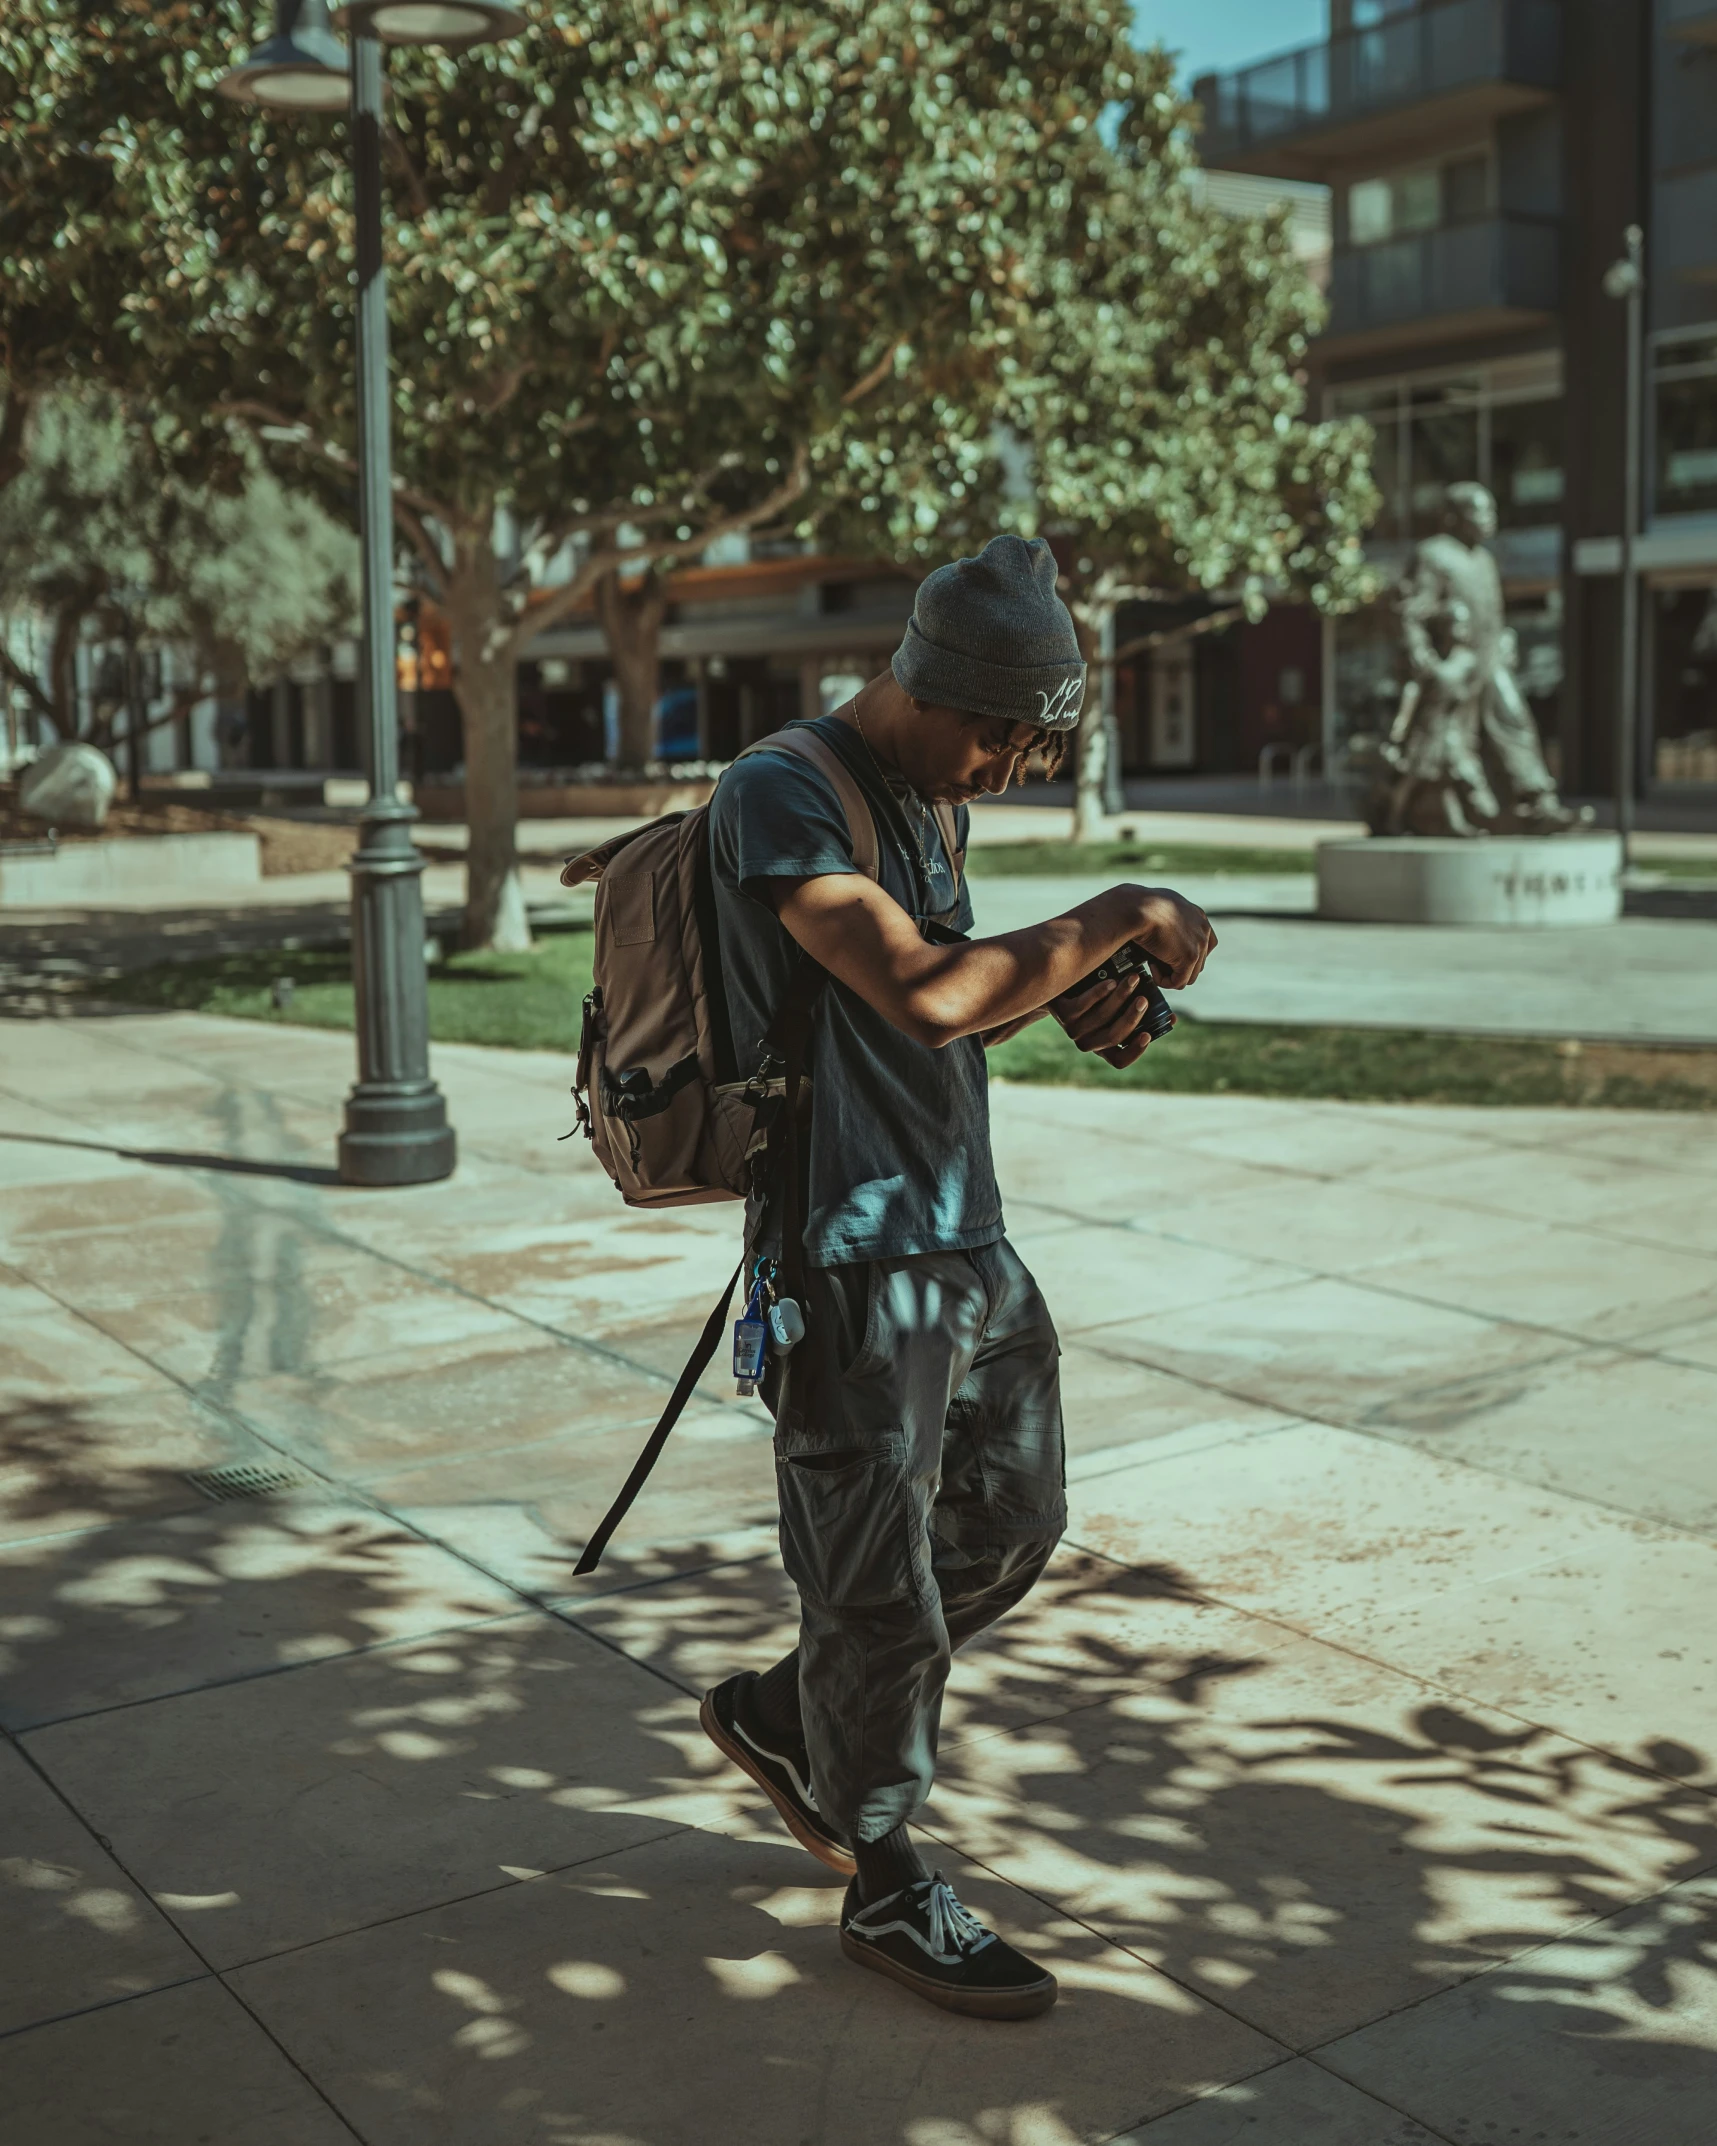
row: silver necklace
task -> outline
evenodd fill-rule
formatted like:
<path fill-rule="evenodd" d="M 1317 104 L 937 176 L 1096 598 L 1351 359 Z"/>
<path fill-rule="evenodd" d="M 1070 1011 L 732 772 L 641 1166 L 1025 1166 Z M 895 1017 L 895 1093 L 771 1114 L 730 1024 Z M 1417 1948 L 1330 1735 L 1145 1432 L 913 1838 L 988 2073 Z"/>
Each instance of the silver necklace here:
<path fill-rule="evenodd" d="M 856 699 L 851 704 L 854 725 L 883 787 L 893 795 L 898 795 L 864 731 Z M 937 872 L 929 860 L 924 840 L 911 820 L 906 820 L 907 827 L 917 853 L 928 900 L 928 885 Z M 917 811 L 920 825 L 927 830 L 930 822 L 929 811 L 911 784 L 905 784 L 906 791 Z"/>

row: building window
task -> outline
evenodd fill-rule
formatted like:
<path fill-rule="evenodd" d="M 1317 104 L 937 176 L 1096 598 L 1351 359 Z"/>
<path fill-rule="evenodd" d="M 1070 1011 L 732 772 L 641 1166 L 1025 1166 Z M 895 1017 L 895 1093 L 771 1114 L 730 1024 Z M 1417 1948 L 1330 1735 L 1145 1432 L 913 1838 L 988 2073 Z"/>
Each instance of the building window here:
<path fill-rule="evenodd" d="M 1491 202 L 1490 156 L 1482 150 L 1449 159 L 1354 182 L 1346 189 L 1347 244 L 1357 247 L 1379 244 L 1446 225 L 1474 220 L 1489 213 Z"/>
<path fill-rule="evenodd" d="M 1706 327 L 1698 331 L 1657 338 L 1653 351 L 1654 391 L 1654 515 L 1717 514 L 1717 329 Z"/>
<path fill-rule="evenodd" d="M 1492 404 L 1489 413 L 1489 479 L 1497 501 L 1500 524 L 1505 528 L 1532 526 L 1559 519 L 1565 488 L 1563 447 L 1563 403 L 1557 399 Z"/>
<path fill-rule="evenodd" d="M 1395 377 L 1332 390 L 1329 414 L 1364 416 L 1374 428 L 1373 471 L 1385 503 L 1371 534 L 1374 546 L 1418 538 L 1440 527 L 1445 486 L 1461 479 L 1478 479 L 1495 493 L 1503 531 L 1550 528 L 1559 525 L 1564 486 L 1563 415 L 1560 354 L 1552 352 L 1463 372 Z"/>
<path fill-rule="evenodd" d="M 1402 235 L 1435 227 L 1440 217 L 1439 171 L 1435 165 L 1357 182 L 1348 190 L 1348 239 L 1353 246 L 1380 243 Z"/>
<path fill-rule="evenodd" d="M 1447 486 L 1458 481 L 1482 480 L 1481 427 L 1482 382 L 1476 375 L 1409 388 L 1406 408 L 1408 473 L 1411 522 L 1414 533 L 1427 533 L 1440 525 Z"/>

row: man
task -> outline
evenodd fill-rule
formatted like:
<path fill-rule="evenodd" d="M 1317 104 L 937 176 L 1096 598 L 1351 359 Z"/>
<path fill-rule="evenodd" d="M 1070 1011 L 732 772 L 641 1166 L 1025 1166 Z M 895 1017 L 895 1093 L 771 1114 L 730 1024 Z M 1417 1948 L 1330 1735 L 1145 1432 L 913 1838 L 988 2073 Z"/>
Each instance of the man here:
<path fill-rule="evenodd" d="M 953 803 L 958 849 L 964 849 L 968 800 L 1003 791 L 1034 750 L 1057 761 L 1078 718 L 1086 673 L 1047 544 L 1005 536 L 926 579 L 891 670 L 813 726 L 862 789 L 878 825 L 879 879 L 860 875 L 837 791 L 817 767 L 784 752 L 751 754 L 722 777 L 711 812 L 711 838 L 721 949 L 738 1064 L 751 1064 L 804 951 L 827 971 L 807 1060 L 812 1092 L 805 1230 L 808 1338 L 772 1377 L 783 1562 L 801 1597 L 798 1647 L 763 1676 L 737 1675 L 705 1696 L 705 1729 L 769 1796 L 797 1839 L 829 1866 L 853 1874 L 840 1919 L 847 1954 L 950 2009 L 986 2017 L 1026 2017 L 1055 2001 L 1055 1978 L 981 1926 L 919 1857 L 907 1824 L 932 1787 L 940 1702 L 951 1653 L 1026 1595 L 1053 1551 L 1066 1517 L 1056 1334 L 1036 1285 L 1006 1241 L 989 1146 L 984 1050 L 1054 1006 L 1080 1044 L 1128 1064 L 1146 1047 L 1135 983 L 1078 988 L 1109 955 L 1137 940 L 1171 986 L 1191 984 L 1215 941 L 1203 914 L 1170 892 L 1120 885 L 1049 922 L 989 940 L 967 940 L 973 915 L 930 808 Z M 780 1218 L 749 1217 L 756 1249 Z"/>

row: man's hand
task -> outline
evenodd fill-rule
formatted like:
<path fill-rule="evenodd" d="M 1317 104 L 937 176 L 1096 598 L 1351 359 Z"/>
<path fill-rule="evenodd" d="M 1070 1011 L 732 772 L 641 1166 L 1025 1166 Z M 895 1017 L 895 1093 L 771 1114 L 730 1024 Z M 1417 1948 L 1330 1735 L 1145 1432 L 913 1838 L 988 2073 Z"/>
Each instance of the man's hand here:
<path fill-rule="evenodd" d="M 1050 1009 L 1081 1051 L 1097 1052 L 1119 1069 L 1135 1063 L 1150 1043 L 1144 1031 L 1143 979 L 1136 975 L 1078 988 L 1056 999 Z M 1159 984 L 1182 989 L 1195 980 L 1218 941 L 1205 914 L 1172 890 L 1126 889 L 1140 896 L 1140 927 L 1134 936 L 1150 957 Z"/>
<path fill-rule="evenodd" d="M 1139 898 L 1139 925 L 1130 935 L 1150 956 L 1158 983 L 1166 988 L 1185 989 L 1195 982 L 1218 941 L 1207 916 L 1198 907 L 1167 888 L 1129 887 L 1123 891 Z"/>
<path fill-rule="evenodd" d="M 1106 1052 L 1132 1042 L 1143 1018 L 1141 978 L 1136 975 L 1074 989 L 1054 1002 L 1050 1010 L 1081 1051 Z M 1149 1039 L 1140 1035 L 1133 1058 L 1142 1053 Z"/>

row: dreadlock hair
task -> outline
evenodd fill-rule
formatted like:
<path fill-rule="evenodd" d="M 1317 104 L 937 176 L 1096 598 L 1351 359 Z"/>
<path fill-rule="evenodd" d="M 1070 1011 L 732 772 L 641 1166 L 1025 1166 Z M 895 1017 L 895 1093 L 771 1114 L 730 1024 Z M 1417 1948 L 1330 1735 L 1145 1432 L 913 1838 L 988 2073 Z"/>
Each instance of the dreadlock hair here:
<path fill-rule="evenodd" d="M 1073 735 L 1072 728 L 1034 728 L 1031 740 L 1021 754 L 1021 783 L 1034 776 L 1042 780 L 1054 780 L 1064 768 Z M 993 719 L 977 712 L 963 713 L 962 720 L 973 725 Z"/>
<path fill-rule="evenodd" d="M 1071 728 L 1057 728 L 1038 732 L 1027 754 L 1026 765 L 1029 773 L 1034 773 L 1042 780 L 1054 780 L 1061 772 L 1067 760 L 1074 734 Z"/>

